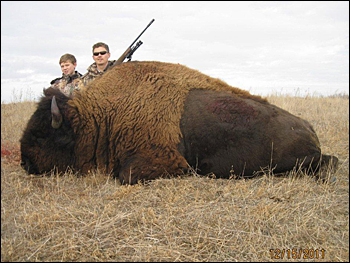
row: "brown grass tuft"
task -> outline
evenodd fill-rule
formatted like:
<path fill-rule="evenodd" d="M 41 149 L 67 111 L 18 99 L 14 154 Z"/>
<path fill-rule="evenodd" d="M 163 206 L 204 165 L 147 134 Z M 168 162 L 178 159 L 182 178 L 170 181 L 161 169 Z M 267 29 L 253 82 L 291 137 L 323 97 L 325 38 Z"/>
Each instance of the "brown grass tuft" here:
<path fill-rule="evenodd" d="M 27 121 L 35 109 L 35 103 L 1 104 L 1 135 L 2 149 L 1 184 L 1 261 L 278 261 L 271 256 L 284 257 L 278 260 L 287 261 L 294 255 L 299 262 L 305 254 L 299 249 L 318 249 L 318 257 L 313 253 L 314 261 L 349 261 L 349 99 L 340 97 L 324 98 L 303 98 L 270 96 L 269 101 L 311 122 L 319 136 L 325 154 L 334 154 L 340 158 L 340 168 L 334 173 L 329 172 L 329 176 L 337 176 L 337 181 L 332 184 L 323 184 L 296 171 L 289 173 L 282 177 L 272 177 L 269 170 L 263 176 L 247 180 L 226 180 L 200 177 L 194 173 L 181 178 L 159 179 L 143 185 L 122 186 L 110 176 L 97 172 L 80 177 L 68 170 L 63 176 L 54 173 L 46 177 L 28 176 L 20 167 L 18 162 L 8 161 L 9 156 L 16 156 L 20 138 Z M 292 249 L 296 249 L 297 254 L 292 254 Z M 320 249 L 324 249 L 324 259 Z"/>

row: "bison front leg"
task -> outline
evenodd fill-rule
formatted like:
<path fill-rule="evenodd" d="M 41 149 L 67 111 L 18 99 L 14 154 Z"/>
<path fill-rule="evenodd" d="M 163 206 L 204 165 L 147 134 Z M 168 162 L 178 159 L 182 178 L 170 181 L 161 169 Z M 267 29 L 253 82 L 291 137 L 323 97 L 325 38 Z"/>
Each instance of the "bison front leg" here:
<path fill-rule="evenodd" d="M 155 172 L 157 167 L 153 166 L 150 166 L 150 162 L 148 162 L 143 158 L 138 156 L 134 156 L 130 158 L 126 160 L 126 161 L 122 167 L 119 172 L 119 179 L 121 184 L 131 184 L 129 185 L 137 184 L 139 180 L 140 181 L 146 177 L 149 177 L 152 172 L 154 173 Z"/>
<path fill-rule="evenodd" d="M 188 169 L 188 165 L 184 157 L 180 155 L 177 151 L 164 151 L 160 153 L 159 151 L 157 152 L 150 152 L 139 154 L 134 155 L 126 159 L 122 164 L 121 168 L 119 172 L 119 179 L 121 184 L 135 184 L 162 177 L 167 177 L 175 175 L 181 175 Z"/>

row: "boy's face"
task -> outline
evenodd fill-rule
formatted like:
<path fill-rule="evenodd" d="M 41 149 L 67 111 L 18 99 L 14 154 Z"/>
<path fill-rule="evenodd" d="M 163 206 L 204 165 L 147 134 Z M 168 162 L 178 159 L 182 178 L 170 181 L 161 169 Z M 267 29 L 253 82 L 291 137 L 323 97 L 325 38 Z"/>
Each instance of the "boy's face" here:
<path fill-rule="evenodd" d="M 61 67 L 62 73 L 66 75 L 70 75 L 74 74 L 76 65 L 78 64 L 76 63 L 72 64 L 72 62 L 68 61 L 64 62 L 63 61 L 60 65 Z"/>

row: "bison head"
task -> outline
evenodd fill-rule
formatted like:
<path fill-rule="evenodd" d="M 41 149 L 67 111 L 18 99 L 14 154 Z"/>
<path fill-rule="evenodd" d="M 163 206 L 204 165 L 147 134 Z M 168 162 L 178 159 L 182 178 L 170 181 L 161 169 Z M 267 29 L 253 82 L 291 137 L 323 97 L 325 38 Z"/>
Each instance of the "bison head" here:
<path fill-rule="evenodd" d="M 67 103 L 70 99 L 58 90 L 50 88 L 43 91 L 44 95 L 39 103 L 35 112 L 30 119 L 20 141 L 21 147 L 21 165 L 29 174 L 42 174 L 50 171 L 55 168 L 59 171 L 65 171 L 68 166 L 73 166 L 74 162 L 74 154 L 75 136 L 69 120 L 67 116 L 70 107 Z"/>

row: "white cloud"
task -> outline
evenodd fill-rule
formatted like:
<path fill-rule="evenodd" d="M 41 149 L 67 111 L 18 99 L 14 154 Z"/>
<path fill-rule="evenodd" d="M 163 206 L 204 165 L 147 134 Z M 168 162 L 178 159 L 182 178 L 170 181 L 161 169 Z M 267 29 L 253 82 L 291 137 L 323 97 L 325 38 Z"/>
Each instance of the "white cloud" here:
<path fill-rule="evenodd" d="M 34 72 L 34 70 L 30 69 L 20 69 L 22 70 L 17 70 L 17 73 L 22 74 L 33 74 Z"/>

